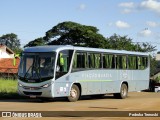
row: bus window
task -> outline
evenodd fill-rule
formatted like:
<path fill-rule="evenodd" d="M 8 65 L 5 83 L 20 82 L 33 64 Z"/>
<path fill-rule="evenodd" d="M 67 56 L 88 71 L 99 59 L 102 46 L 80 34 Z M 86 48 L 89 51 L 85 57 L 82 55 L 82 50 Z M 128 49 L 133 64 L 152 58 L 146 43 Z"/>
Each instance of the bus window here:
<path fill-rule="evenodd" d="M 110 69 L 115 68 L 115 62 L 114 55 L 108 54 L 103 54 L 103 68 L 109 68 Z"/>
<path fill-rule="evenodd" d="M 26 61 L 27 65 L 26 63 L 26 72 L 27 70 L 31 71 L 31 69 L 29 69 L 33 64 L 33 60 L 35 59 L 32 58 L 27 58 Z"/>
<path fill-rule="evenodd" d="M 87 66 L 87 53 L 80 52 L 76 52 L 78 53 L 75 53 L 73 63 L 73 69 L 82 68 L 86 68 Z"/>
<path fill-rule="evenodd" d="M 148 57 L 143 57 L 143 61 L 145 68 L 148 67 Z"/>
<path fill-rule="evenodd" d="M 138 59 L 138 69 L 145 69 L 148 65 L 148 58 L 147 57 L 139 56 Z"/>
<path fill-rule="evenodd" d="M 88 56 L 88 67 L 91 68 L 101 68 L 101 55 L 98 53 L 89 53 Z"/>
<path fill-rule="evenodd" d="M 101 55 L 99 54 L 94 54 L 95 60 L 95 68 L 101 68 Z"/>
<path fill-rule="evenodd" d="M 127 57 L 124 55 L 117 55 L 116 58 L 116 68 L 119 69 L 126 69 L 127 67 Z"/>
<path fill-rule="evenodd" d="M 62 50 L 64 51 L 60 51 L 58 57 L 57 63 L 56 78 L 58 78 L 67 73 L 68 73 L 70 66 L 72 56 L 73 52 L 72 50 Z"/>
<path fill-rule="evenodd" d="M 137 61 L 137 57 L 135 56 L 128 56 L 128 69 L 137 69 L 138 67 L 137 68 L 138 65 Z"/>

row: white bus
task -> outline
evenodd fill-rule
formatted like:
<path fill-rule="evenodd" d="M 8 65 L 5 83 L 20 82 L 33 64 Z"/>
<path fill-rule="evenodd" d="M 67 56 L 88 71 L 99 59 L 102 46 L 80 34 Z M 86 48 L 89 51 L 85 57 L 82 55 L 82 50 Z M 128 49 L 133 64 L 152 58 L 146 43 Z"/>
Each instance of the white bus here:
<path fill-rule="evenodd" d="M 128 92 L 133 91 L 138 91 L 148 89 L 149 85 L 149 77 L 150 69 L 149 60 L 149 56 L 147 53 L 118 50 L 100 49 L 96 48 L 78 47 L 67 45 L 55 45 L 51 46 L 42 46 L 26 48 L 22 54 L 21 61 L 19 66 L 18 79 L 18 92 L 20 95 L 33 97 L 44 98 L 67 97 L 69 101 L 73 102 L 79 100 L 80 96 L 87 95 L 104 95 L 108 93 L 112 93 L 117 98 L 123 99 L 127 97 Z"/>

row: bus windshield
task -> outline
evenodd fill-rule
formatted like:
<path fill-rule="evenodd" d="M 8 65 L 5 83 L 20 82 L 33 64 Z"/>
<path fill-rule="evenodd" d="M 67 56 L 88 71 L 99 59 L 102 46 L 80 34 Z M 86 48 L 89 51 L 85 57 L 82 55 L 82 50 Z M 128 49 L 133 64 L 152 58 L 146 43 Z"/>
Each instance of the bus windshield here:
<path fill-rule="evenodd" d="M 38 81 L 41 81 L 50 79 L 54 77 L 54 72 L 55 58 L 56 54 L 53 52 L 49 52 L 51 53 L 23 53 L 21 59 L 20 65 L 19 68 L 18 75 L 21 80 L 28 80 L 26 81 L 33 80 L 34 82 Z"/>

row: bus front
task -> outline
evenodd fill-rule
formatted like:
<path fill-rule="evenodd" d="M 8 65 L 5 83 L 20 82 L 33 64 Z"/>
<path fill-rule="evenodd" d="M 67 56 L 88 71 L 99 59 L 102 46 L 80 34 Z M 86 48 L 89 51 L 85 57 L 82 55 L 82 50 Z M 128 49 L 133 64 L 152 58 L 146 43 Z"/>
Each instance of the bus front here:
<path fill-rule="evenodd" d="M 56 77 L 54 76 L 55 70 L 55 64 L 56 52 L 23 52 L 22 55 L 18 73 L 19 78 L 18 83 L 18 93 L 23 96 L 36 97 L 45 97 L 50 98 L 54 96 L 52 91 L 54 79 Z"/>

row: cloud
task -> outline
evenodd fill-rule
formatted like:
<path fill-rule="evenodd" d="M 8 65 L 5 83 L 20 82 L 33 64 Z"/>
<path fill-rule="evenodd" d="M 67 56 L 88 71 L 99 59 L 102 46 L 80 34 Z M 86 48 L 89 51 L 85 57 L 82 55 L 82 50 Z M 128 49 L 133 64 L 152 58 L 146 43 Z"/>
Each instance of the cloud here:
<path fill-rule="evenodd" d="M 124 3 L 120 3 L 118 6 L 122 8 L 122 9 L 121 13 L 126 14 L 128 14 L 135 11 L 134 9 L 136 6 L 134 2 L 122 2 Z"/>
<path fill-rule="evenodd" d="M 146 24 L 150 27 L 156 27 L 160 26 L 160 23 L 155 22 L 151 21 L 147 21 Z"/>
<path fill-rule="evenodd" d="M 155 12 L 160 13 L 160 2 L 159 2 L 156 0 L 147 0 L 140 3 L 140 5 L 141 8 L 144 8 Z"/>
<path fill-rule="evenodd" d="M 139 32 L 138 35 L 141 37 L 148 37 L 152 35 L 152 31 L 147 28 L 145 28 L 145 29 Z"/>
<path fill-rule="evenodd" d="M 130 28 L 130 25 L 128 23 L 118 20 L 120 21 L 118 21 L 115 23 L 116 27 L 121 28 L 119 29 Z"/>
<path fill-rule="evenodd" d="M 117 6 L 128 8 L 134 8 L 135 4 L 132 2 L 123 2 L 125 3 L 121 3 Z"/>
<path fill-rule="evenodd" d="M 80 10 L 85 10 L 86 9 L 86 5 L 84 4 L 80 4 L 78 8 Z"/>
<path fill-rule="evenodd" d="M 122 8 L 122 11 L 120 11 L 124 14 L 126 14 L 140 11 L 141 10 L 149 10 L 159 14 L 160 16 L 160 1 L 156 0 L 144 0 L 138 3 L 130 2 L 124 2 L 119 4 L 118 6 Z"/>
<path fill-rule="evenodd" d="M 122 10 L 123 15 L 124 14 L 127 14 L 133 12 L 131 9 L 128 9 L 126 8 Z"/>

